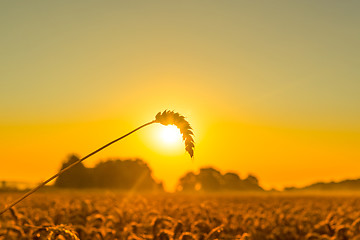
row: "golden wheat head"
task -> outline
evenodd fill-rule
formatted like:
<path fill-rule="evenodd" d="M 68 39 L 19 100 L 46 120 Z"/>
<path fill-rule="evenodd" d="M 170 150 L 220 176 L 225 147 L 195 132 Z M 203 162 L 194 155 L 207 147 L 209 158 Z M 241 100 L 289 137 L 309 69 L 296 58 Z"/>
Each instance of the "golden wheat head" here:
<path fill-rule="evenodd" d="M 189 154 L 192 158 L 194 154 L 194 142 L 193 135 L 194 135 L 191 127 L 189 123 L 185 119 L 185 117 L 173 111 L 165 110 L 165 111 L 161 113 L 161 112 L 158 113 L 155 118 L 155 122 L 160 123 L 164 125 L 174 125 L 178 127 L 179 128 L 185 142 L 185 149 Z"/>

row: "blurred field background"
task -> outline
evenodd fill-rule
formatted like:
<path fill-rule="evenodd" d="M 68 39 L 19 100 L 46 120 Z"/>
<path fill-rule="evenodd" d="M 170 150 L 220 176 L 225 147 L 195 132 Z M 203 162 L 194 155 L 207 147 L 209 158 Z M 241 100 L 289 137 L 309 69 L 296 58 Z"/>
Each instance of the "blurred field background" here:
<path fill-rule="evenodd" d="M 161 240 L 168 239 L 209 239 L 288 240 L 292 239 L 311 240 L 331 240 L 360 239 L 360 195 L 352 195 L 344 194 L 340 195 L 274 194 L 219 194 L 196 195 L 182 194 L 142 194 L 96 191 L 91 192 L 73 191 L 39 193 L 0 217 L 0 239 L 45 239 L 53 230 L 45 226 L 55 226 L 64 228 L 83 239 L 157 239 Z M 14 198 L 15 194 L 0 194 L 0 205 Z M 64 233 L 61 237 L 52 239 L 73 239 Z"/>

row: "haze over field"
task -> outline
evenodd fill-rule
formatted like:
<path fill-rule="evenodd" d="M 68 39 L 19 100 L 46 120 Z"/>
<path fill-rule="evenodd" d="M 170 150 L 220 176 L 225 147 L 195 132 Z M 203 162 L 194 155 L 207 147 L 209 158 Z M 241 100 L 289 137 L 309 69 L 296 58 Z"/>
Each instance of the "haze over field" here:
<path fill-rule="evenodd" d="M 181 141 L 167 141 L 161 133 L 163 126 L 151 126 L 127 138 L 83 163 L 90 168 L 100 159 L 117 158 L 140 158 L 149 163 L 155 177 L 165 181 L 165 188 L 172 190 L 178 178 L 188 171 L 196 171 L 203 166 L 214 166 L 224 172 L 235 171 L 243 178 L 249 173 L 255 174 L 264 188 L 307 185 L 313 182 L 360 178 L 360 94 L 359 1 L 273 1 L 269 2 L 239 1 L 102 1 L 35 1 L 27 2 L 1 1 L 0 6 L 0 131 L 0 180 L 41 181 L 55 173 L 69 153 L 75 153 L 82 156 L 146 122 L 153 120 L 157 112 L 167 109 L 174 110 L 186 116 L 194 129 L 196 146 L 194 161 L 190 160 Z"/>

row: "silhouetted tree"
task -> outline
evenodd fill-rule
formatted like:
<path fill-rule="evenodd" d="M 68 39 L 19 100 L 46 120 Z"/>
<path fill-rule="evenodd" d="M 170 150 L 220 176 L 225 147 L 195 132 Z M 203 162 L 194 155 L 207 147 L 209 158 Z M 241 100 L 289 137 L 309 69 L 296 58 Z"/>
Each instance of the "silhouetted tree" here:
<path fill-rule="evenodd" d="M 115 188 L 123 190 L 133 189 L 136 190 L 157 190 L 162 189 L 162 184 L 157 184 L 151 175 L 151 171 L 147 164 L 141 160 L 138 159 L 134 160 L 127 160 L 123 161 L 119 160 L 111 160 L 97 164 L 93 170 L 94 179 L 96 187 L 103 188 Z"/>
<path fill-rule="evenodd" d="M 150 168 L 145 162 L 139 159 L 134 160 L 111 160 L 100 162 L 93 168 L 87 168 L 80 163 L 61 175 L 56 179 L 55 186 L 63 188 L 83 188 L 87 187 L 104 188 L 112 188 L 122 190 L 139 190 L 144 191 L 163 190 L 163 186 L 162 183 L 157 183 L 152 177 Z M 80 159 L 76 155 L 71 155 L 67 161 L 62 164 L 62 169 L 65 168 Z"/>
<path fill-rule="evenodd" d="M 56 179 L 55 184 L 56 187 L 65 188 L 83 188 L 90 187 L 92 184 L 92 178 L 89 171 L 88 170 L 82 163 L 80 163 L 61 175 Z M 79 160 L 79 157 L 75 155 L 70 155 L 67 161 L 63 163 L 61 169 L 63 169 L 75 162 Z"/>
<path fill-rule="evenodd" d="M 231 191 L 236 190 L 240 190 L 240 185 L 241 181 L 240 177 L 235 173 L 229 172 L 223 175 L 224 185 L 224 189 L 227 190 Z"/>
<path fill-rule="evenodd" d="M 257 178 L 253 175 L 249 174 L 248 176 L 244 181 L 248 182 L 249 184 L 258 185 L 259 183 Z"/>
<path fill-rule="evenodd" d="M 257 178 L 253 175 L 249 174 L 248 177 L 241 182 L 241 188 L 244 190 L 248 191 L 252 191 L 263 190 L 259 185 L 259 182 Z"/>
<path fill-rule="evenodd" d="M 199 182 L 201 186 L 201 190 L 205 191 L 209 191 L 209 192 L 213 191 L 217 191 L 221 190 L 222 184 L 223 186 L 223 181 L 221 173 L 213 168 L 201 168 L 198 177 L 197 177 Z"/>
<path fill-rule="evenodd" d="M 197 177 L 193 172 L 189 172 L 179 179 L 177 186 L 177 191 L 191 192 L 196 190 L 196 185 L 198 182 Z"/>
<path fill-rule="evenodd" d="M 230 172 L 226 173 L 223 175 L 217 170 L 213 168 L 201 168 L 199 174 L 194 174 L 193 172 L 189 172 L 179 179 L 177 187 L 177 191 L 198 191 L 209 192 L 232 191 L 264 191 L 258 184 L 258 180 L 254 175 L 249 175 L 245 180 L 241 180 L 238 174 Z M 201 188 L 197 188 L 198 185 Z"/>

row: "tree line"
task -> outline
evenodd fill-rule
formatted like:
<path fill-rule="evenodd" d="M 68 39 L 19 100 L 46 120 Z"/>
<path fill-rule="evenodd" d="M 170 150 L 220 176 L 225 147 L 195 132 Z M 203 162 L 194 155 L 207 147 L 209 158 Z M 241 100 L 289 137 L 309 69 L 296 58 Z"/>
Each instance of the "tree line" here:
<path fill-rule="evenodd" d="M 146 162 L 140 159 L 128 159 L 124 160 L 118 159 L 112 159 L 105 161 L 101 161 L 92 168 L 87 168 L 81 162 L 58 177 L 55 182 L 54 186 L 60 188 L 108 188 L 122 190 L 126 191 L 130 190 L 135 191 L 164 191 L 163 183 L 155 180 L 152 176 L 152 171 Z M 251 175 L 244 179 L 240 179 L 238 174 L 230 172 L 223 174 L 213 168 L 209 167 L 200 169 L 199 173 L 188 172 L 178 180 L 176 191 L 183 192 L 211 192 L 234 191 L 264 191 L 259 185 L 258 180 L 255 176 Z M 75 155 L 70 155 L 66 161 L 62 164 L 61 169 L 65 168 L 78 160 L 80 158 Z"/>

